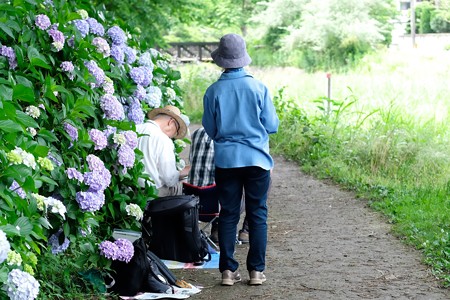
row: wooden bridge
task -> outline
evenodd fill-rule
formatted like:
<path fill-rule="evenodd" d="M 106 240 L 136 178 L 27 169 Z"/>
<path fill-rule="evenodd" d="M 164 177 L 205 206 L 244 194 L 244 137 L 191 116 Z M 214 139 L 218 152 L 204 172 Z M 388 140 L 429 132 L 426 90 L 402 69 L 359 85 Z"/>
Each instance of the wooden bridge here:
<path fill-rule="evenodd" d="M 158 49 L 163 53 L 167 53 L 174 57 L 177 61 L 182 62 L 210 61 L 212 61 L 210 53 L 219 47 L 219 42 L 179 42 L 177 43 L 169 43 L 170 47 L 165 49 Z"/>

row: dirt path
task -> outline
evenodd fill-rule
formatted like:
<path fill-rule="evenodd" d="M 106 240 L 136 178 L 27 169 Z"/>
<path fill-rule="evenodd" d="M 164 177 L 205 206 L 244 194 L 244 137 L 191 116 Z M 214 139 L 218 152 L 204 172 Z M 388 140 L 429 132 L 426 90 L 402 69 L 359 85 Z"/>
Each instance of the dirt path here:
<path fill-rule="evenodd" d="M 427 268 L 421 262 L 421 254 L 405 245 L 390 233 L 390 226 L 379 214 L 368 208 L 363 200 L 355 199 L 353 194 L 342 190 L 337 186 L 317 180 L 302 173 L 296 163 L 286 160 L 281 157 L 275 157 L 276 162 L 269 202 L 269 241 L 267 253 L 267 281 L 260 287 L 251 287 L 247 285 L 248 275 L 245 269 L 246 245 L 238 245 L 236 251 L 244 281 L 231 287 L 220 287 L 220 274 L 218 270 L 208 269 L 184 270 L 174 270 L 176 275 L 194 284 L 204 286 L 203 291 L 190 299 L 450 299 L 450 290 L 439 288 L 438 284 Z"/>

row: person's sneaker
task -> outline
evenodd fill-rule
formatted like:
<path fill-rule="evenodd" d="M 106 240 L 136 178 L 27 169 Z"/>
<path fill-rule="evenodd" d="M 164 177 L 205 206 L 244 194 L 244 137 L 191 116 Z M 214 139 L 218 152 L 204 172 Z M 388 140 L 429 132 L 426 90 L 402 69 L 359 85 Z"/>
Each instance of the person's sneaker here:
<path fill-rule="evenodd" d="M 244 230 L 240 230 L 238 235 L 238 239 L 241 243 L 246 244 L 244 243 L 249 243 L 249 234 L 248 232 Z"/>
<path fill-rule="evenodd" d="M 263 273 L 263 272 L 253 270 L 253 271 L 250 272 L 250 279 L 248 283 L 250 285 L 260 285 L 264 282 L 266 281 L 266 277 Z"/>
<path fill-rule="evenodd" d="M 239 282 L 241 281 L 241 277 L 239 271 L 237 270 L 234 272 L 233 272 L 229 270 L 226 270 L 222 272 L 222 280 L 221 284 L 224 286 L 232 286 L 234 283 Z"/>

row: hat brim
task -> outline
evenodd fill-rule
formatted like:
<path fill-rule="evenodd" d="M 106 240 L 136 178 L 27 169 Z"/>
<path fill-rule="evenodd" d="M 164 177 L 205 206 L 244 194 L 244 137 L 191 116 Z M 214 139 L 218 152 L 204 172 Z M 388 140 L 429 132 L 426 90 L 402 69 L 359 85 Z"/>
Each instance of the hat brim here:
<path fill-rule="evenodd" d="M 252 60 L 251 59 L 247 52 L 245 52 L 245 55 L 239 58 L 234 58 L 232 59 L 223 57 L 219 55 L 219 48 L 211 52 L 211 56 L 214 62 L 219 66 L 226 69 L 233 68 L 239 68 L 244 67 L 250 64 Z"/>
<path fill-rule="evenodd" d="M 187 133 L 187 128 L 186 124 L 182 118 L 170 110 L 163 108 L 155 108 L 147 113 L 148 119 L 152 119 L 159 114 L 163 114 L 168 115 L 176 120 L 179 125 L 179 127 L 178 134 L 173 138 L 177 139 L 181 139 L 185 137 Z"/>

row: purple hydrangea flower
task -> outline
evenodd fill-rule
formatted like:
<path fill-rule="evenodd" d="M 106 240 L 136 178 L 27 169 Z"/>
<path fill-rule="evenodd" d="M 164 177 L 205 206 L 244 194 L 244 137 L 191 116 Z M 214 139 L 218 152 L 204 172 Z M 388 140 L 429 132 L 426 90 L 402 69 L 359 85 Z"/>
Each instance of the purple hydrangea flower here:
<path fill-rule="evenodd" d="M 69 38 L 67 42 L 68 45 L 72 48 L 74 48 L 75 44 L 75 37 L 73 36 Z"/>
<path fill-rule="evenodd" d="M 117 245 L 116 244 L 109 241 L 103 241 L 99 246 L 100 254 L 107 258 L 112 260 L 116 260 L 119 255 L 119 249 Z"/>
<path fill-rule="evenodd" d="M 72 141 L 74 141 L 78 140 L 78 132 L 77 128 L 70 124 L 66 122 L 63 127 L 64 127 L 64 129 L 68 134 Z"/>
<path fill-rule="evenodd" d="M 96 81 L 96 87 L 98 87 L 102 85 L 105 79 L 105 75 L 104 71 L 100 68 L 98 66 L 96 62 L 92 60 L 88 62 L 85 62 L 85 65 L 91 75 L 94 76 L 94 77 Z"/>
<path fill-rule="evenodd" d="M 84 184 L 89 185 L 89 189 L 92 191 L 98 192 L 102 191 L 106 189 L 110 183 L 110 180 L 111 176 L 109 170 L 105 169 L 101 171 L 96 171 L 88 172 L 84 173 L 83 178 L 84 176 Z"/>
<path fill-rule="evenodd" d="M 65 40 L 64 34 L 60 31 L 52 28 L 53 29 L 48 30 L 48 34 L 52 37 L 53 41 L 54 42 L 58 42 L 64 44 Z"/>
<path fill-rule="evenodd" d="M 132 149 L 134 149 L 137 147 L 138 143 L 138 138 L 136 132 L 129 130 L 123 133 L 127 141 L 127 145 Z"/>
<path fill-rule="evenodd" d="M 42 14 L 40 14 L 36 16 L 35 22 L 36 26 L 40 28 L 42 30 L 46 30 L 49 26 L 50 28 L 51 22 L 47 15 Z"/>
<path fill-rule="evenodd" d="M 132 258 L 134 254 L 134 247 L 132 243 L 129 240 L 120 238 L 113 243 L 118 247 L 117 260 L 122 261 L 128 263 Z"/>
<path fill-rule="evenodd" d="M 55 157 L 51 152 L 48 152 L 47 157 L 50 160 L 58 166 L 58 167 L 62 165 L 62 162 Z"/>
<path fill-rule="evenodd" d="M 104 169 L 105 169 L 104 163 L 101 159 L 96 156 L 92 154 L 91 154 L 87 156 L 86 160 L 91 171 L 100 171 Z"/>
<path fill-rule="evenodd" d="M 128 46 L 126 46 L 125 48 L 124 46 L 124 51 L 126 58 L 126 62 L 129 64 L 133 64 L 136 60 L 137 59 L 136 54 L 136 50 Z"/>
<path fill-rule="evenodd" d="M 105 93 L 106 94 L 114 94 L 115 90 L 113 81 L 108 77 L 106 77 L 104 82 L 102 86 Z"/>
<path fill-rule="evenodd" d="M 74 70 L 74 66 L 72 62 L 70 61 L 63 61 L 60 65 L 61 69 L 66 72 L 73 72 Z"/>
<path fill-rule="evenodd" d="M 118 64 L 123 64 L 125 56 L 124 53 L 122 45 L 119 45 L 113 44 L 111 48 L 111 52 L 110 53 L 111 57 L 113 57 Z"/>
<path fill-rule="evenodd" d="M 89 190 L 85 192 L 77 192 L 76 196 L 76 200 L 80 207 L 82 211 L 94 212 L 99 210 L 103 205 L 105 201 L 105 196 L 103 192 L 104 191 L 91 191 Z"/>
<path fill-rule="evenodd" d="M 116 133 L 117 132 L 117 128 L 115 127 L 113 127 L 109 125 L 107 125 L 107 128 L 103 131 L 105 135 L 107 138 L 112 134 Z"/>
<path fill-rule="evenodd" d="M 88 133 L 92 141 L 94 142 L 95 146 L 94 150 L 100 150 L 104 149 L 107 145 L 107 139 L 103 132 L 97 129 L 90 129 Z"/>
<path fill-rule="evenodd" d="M 105 114 L 105 118 L 112 120 L 123 120 L 125 116 L 124 114 L 124 110 L 122 105 L 117 99 L 115 96 L 108 94 L 104 95 L 100 98 L 100 106 Z"/>
<path fill-rule="evenodd" d="M 59 244 L 59 237 L 63 232 L 61 228 L 58 232 L 50 236 L 48 240 L 48 245 L 51 246 L 51 250 L 52 254 L 56 254 L 64 252 L 69 246 L 70 242 L 70 240 L 66 237 L 64 238 L 64 242 L 61 244 Z"/>
<path fill-rule="evenodd" d="M 121 28 L 117 26 L 112 26 L 114 27 L 109 28 L 107 32 L 107 34 L 111 39 L 113 43 L 113 44 L 120 45 L 124 44 L 127 40 L 126 34 L 125 33 Z"/>
<path fill-rule="evenodd" d="M 103 25 L 99 23 L 96 19 L 92 18 L 89 18 L 85 20 L 88 22 L 90 32 L 96 35 L 103 36 L 105 32 Z"/>
<path fill-rule="evenodd" d="M 84 39 L 89 32 L 89 24 L 86 20 L 78 19 L 76 20 L 73 21 L 73 22 L 78 30 L 80 34 Z"/>
<path fill-rule="evenodd" d="M 135 160 L 135 154 L 132 148 L 127 145 L 121 145 L 118 151 L 118 161 L 123 167 L 127 168 L 131 168 L 134 166 Z"/>
<path fill-rule="evenodd" d="M 17 194 L 20 198 L 25 199 L 26 197 L 26 193 L 20 186 L 16 181 L 17 180 L 14 180 L 11 185 L 9 189 Z"/>
<path fill-rule="evenodd" d="M 93 38 L 92 45 L 96 46 L 96 51 L 99 53 L 103 54 L 104 57 L 109 57 L 111 52 L 111 51 L 110 47 L 108 43 L 104 38 L 100 37 Z"/>
<path fill-rule="evenodd" d="M 4 284 L 4 289 L 7 294 L 9 299 L 27 299 L 32 300 L 36 299 L 39 293 L 39 283 L 33 276 L 26 272 L 19 269 L 14 269 L 8 274 L 8 278 Z"/>
<path fill-rule="evenodd" d="M 137 85 L 137 87 L 133 94 L 134 97 L 140 100 L 143 100 L 145 98 L 146 94 L 146 90 L 141 85 Z"/>
<path fill-rule="evenodd" d="M 84 181 L 84 179 L 83 174 L 74 168 L 68 168 L 66 171 L 67 177 L 70 179 L 75 179 L 79 181 L 80 183 Z"/>
<path fill-rule="evenodd" d="M 145 115 L 141 107 L 140 101 L 136 98 L 131 97 L 131 102 L 128 108 L 127 116 L 129 120 L 135 123 L 136 124 L 142 124 L 144 121 Z"/>
<path fill-rule="evenodd" d="M 14 69 L 16 68 L 18 64 L 17 65 L 16 55 L 12 47 L 2 46 L 0 49 L 0 55 L 7 57 L 10 69 Z"/>
<path fill-rule="evenodd" d="M 140 85 L 144 87 L 148 86 L 151 82 L 153 75 L 151 69 L 145 66 L 140 66 L 142 67 L 135 67 L 130 70 L 130 76 L 137 85 Z"/>

